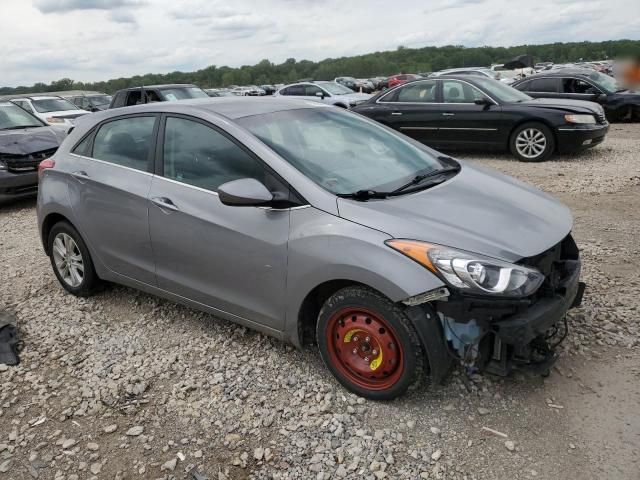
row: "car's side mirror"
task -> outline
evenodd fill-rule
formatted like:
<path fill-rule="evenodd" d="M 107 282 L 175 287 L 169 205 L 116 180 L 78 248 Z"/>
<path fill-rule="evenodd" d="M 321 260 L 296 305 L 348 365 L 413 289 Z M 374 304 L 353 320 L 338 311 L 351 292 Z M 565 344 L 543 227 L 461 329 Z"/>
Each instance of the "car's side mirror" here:
<path fill-rule="evenodd" d="M 220 201 L 225 205 L 232 206 L 268 206 L 274 199 L 273 195 L 262 183 L 255 179 L 251 178 L 245 178 L 237 180 L 231 181 L 223 184 L 218 187 L 218 193 Z"/>
<path fill-rule="evenodd" d="M 323 99 L 325 98 L 324 92 L 316 92 L 315 96 L 320 98 Z"/>
<path fill-rule="evenodd" d="M 492 105 L 492 102 L 487 98 L 480 98 L 482 99 L 477 99 L 473 102 L 477 105 L 484 106 L 488 106 Z"/>
<path fill-rule="evenodd" d="M 602 103 L 606 102 L 607 100 L 607 95 L 603 93 L 602 93 L 598 95 L 597 94 L 596 100 L 597 102 Z"/>

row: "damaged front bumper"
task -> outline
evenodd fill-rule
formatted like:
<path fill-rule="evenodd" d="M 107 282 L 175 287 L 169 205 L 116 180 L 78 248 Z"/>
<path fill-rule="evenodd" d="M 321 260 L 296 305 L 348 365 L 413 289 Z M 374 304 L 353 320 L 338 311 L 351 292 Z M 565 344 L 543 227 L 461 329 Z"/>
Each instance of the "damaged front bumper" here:
<path fill-rule="evenodd" d="M 422 324 L 428 326 L 433 337 L 433 329 L 438 328 L 448 359 L 442 353 L 443 348 L 436 348 L 436 356 L 430 352 L 436 342 L 431 338 L 426 345 L 425 340 L 429 335 L 425 328 L 416 327 L 428 354 L 433 376 L 433 363 L 437 362 L 435 373 L 446 370 L 442 365 L 450 365 L 452 359 L 456 360 L 470 371 L 486 371 L 500 375 L 506 375 L 514 370 L 523 370 L 543 374 L 547 373 L 557 358 L 555 349 L 564 339 L 568 330 L 566 314 L 569 309 L 580 306 L 586 285 L 580 281 L 581 265 L 577 248 L 569 235 L 563 242 L 534 258 L 525 260 L 526 264 L 534 266 L 545 274 L 545 282 L 533 296 L 519 299 L 493 298 L 465 295 L 453 290 L 442 289 L 428 293 L 432 296 L 437 294 L 439 298 L 419 306 L 407 304 L 415 325 L 419 325 L 418 314 L 423 317 Z"/>

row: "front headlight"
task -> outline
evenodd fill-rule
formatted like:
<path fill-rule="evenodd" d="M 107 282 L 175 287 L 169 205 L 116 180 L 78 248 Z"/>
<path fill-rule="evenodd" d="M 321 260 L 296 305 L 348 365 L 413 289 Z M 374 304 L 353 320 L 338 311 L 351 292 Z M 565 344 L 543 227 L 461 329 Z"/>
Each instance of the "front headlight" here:
<path fill-rule="evenodd" d="M 47 118 L 46 119 L 47 123 L 54 124 L 58 124 L 65 123 L 65 120 L 61 118 L 55 117 L 49 117 Z"/>
<path fill-rule="evenodd" d="M 451 286 L 469 293 L 500 296 L 519 297 L 529 296 L 537 290 L 544 281 L 544 275 L 537 270 L 484 256 L 427 243 L 410 240 L 395 239 L 386 241 L 387 245 L 422 265 L 440 277 Z"/>
<path fill-rule="evenodd" d="M 592 115 L 585 115 L 569 114 L 564 116 L 566 123 L 583 124 L 595 124 L 597 119 Z"/>

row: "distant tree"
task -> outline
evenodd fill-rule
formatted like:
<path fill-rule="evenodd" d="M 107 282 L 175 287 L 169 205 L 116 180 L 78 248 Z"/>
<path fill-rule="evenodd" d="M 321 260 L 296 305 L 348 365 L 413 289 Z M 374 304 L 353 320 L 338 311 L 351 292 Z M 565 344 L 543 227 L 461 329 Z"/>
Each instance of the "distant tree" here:
<path fill-rule="evenodd" d="M 236 68 L 212 65 L 194 72 L 183 72 L 177 71 L 164 74 L 149 73 L 126 78 L 118 78 L 104 81 L 83 83 L 64 78 L 47 84 L 40 82 L 32 86 L 0 87 L 0 94 L 8 94 L 81 89 L 102 91 L 110 93 L 125 87 L 163 83 L 192 83 L 204 87 L 227 86 L 233 84 L 257 84 L 290 82 L 303 78 L 331 80 L 339 76 L 354 76 L 359 78 L 415 72 L 426 72 L 465 66 L 488 66 L 494 63 L 503 63 L 521 54 L 530 53 L 536 61 L 551 61 L 557 63 L 576 61 L 580 58 L 595 60 L 633 55 L 640 51 L 640 40 L 613 40 L 601 42 L 558 43 L 539 45 L 523 45 L 511 47 L 496 47 L 486 46 L 469 48 L 459 45 L 436 47 L 409 48 L 400 44 L 396 50 L 377 52 L 352 57 L 330 58 L 317 62 L 289 58 L 279 65 L 265 58 L 255 65 Z"/>

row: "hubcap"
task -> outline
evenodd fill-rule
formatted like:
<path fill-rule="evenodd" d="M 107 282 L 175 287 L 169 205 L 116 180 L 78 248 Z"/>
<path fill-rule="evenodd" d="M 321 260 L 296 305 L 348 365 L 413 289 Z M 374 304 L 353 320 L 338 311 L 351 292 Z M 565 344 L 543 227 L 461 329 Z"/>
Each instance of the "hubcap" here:
<path fill-rule="evenodd" d="M 518 134 L 516 141 L 516 148 L 519 154 L 526 158 L 535 158 L 541 155 L 544 151 L 547 144 L 547 140 L 543 132 L 535 128 L 527 128 Z"/>
<path fill-rule="evenodd" d="M 60 276 L 67 285 L 76 288 L 82 283 L 84 276 L 84 265 L 82 255 L 76 243 L 71 236 L 65 233 L 59 233 L 55 238 L 53 244 L 53 257 L 56 268 Z"/>
<path fill-rule="evenodd" d="M 347 308 L 338 312 L 330 319 L 326 334 L 328 348 L 331 360 L 336 368 L 353 383 L 364 388 L 374 390 L 381 390 L 389 388 L 395 384 L 402 374 L 404 367 L 404 353 L 394 331 L 382 317 L 369 310 L 360 308 Z"/>

